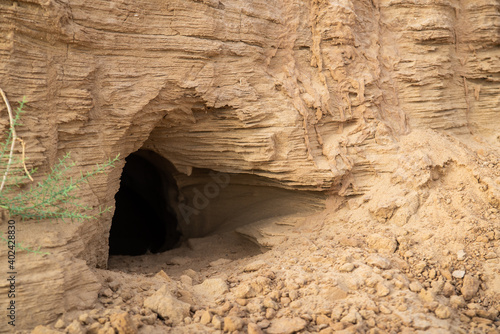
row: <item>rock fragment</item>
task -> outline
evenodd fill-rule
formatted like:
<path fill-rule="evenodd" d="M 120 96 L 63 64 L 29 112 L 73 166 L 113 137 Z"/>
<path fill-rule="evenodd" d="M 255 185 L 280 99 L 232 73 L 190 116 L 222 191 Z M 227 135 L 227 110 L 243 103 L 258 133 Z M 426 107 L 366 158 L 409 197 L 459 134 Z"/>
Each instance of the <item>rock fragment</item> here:
<path fill-rule="evenodd" d="M 117 292 L 121 286 L 121 283 L 116 281 L 113 281 L 108 284 L 108 285 L 110 289 L 114 292 Z"/>
<path fill-rule="evenodd" d="M 205 297 L 210 300 L 216 300 L 229 291 L 228 285 L 227 285 L 226 281 L 220 278 L 214 278 L 212 279 L 207 279 L 202 283 L 198 285 L 193 286 L 193 291 L 197 294 Z"/>
<path fill-rule="evenodd" d="M 427 330 L 431 325 L 431 323 L 426 319 L 424 315 L 420 313 L 421 314 L 417 314 L 413 319 L 413 327 L 418 330 Z"/>
<path fill-rule="evenodd" d="M 495 259 L 498 257 L 496 253 L 493 251 L 488 252 L 485 256 L 485 258 L 486 260 Z"/>
<path fill-rule="evenodd" d="M 113 293 L 113 292 L 110 288 L 106 288 L 102 290 L 99 294 L 99 296 L 103 297 L 107 297 L 108 298 L 112 297 Z"/>
<path fill-rule="evenodd" d="M 137 329 L 132 319 L 128 313 L 126 312 L 122 312 L 120 313 L 116 313 L 111 315 L 110 317 L 110 321 L 111 327 L 115 330 L 117 334 L 133 334 L 137 333 Z"/>
<path fill-rule="evenodd" d="M 319 325 L 326 325 L 330 324 L 331 320 L 325 315 L 321 314 L 322 315 L 318 315 L 316 319 L 316 324 Z"/>
<path fill-rule="evenodd" d="M 422 284 L 421 283 L 417 281 L 414 281 L 409 284 L 409 289 L 413 292 L 420 292 L 423 288 Z"/>
<path fill-rule="evenodd" d="M 211 313 L 210 312 L 206 310 L 207 311 L 204 311 L 200 319 L 200 323 L 204 325 L 206 325 L 210 323 L 212 319 Z"/>
<path fill-rule="evenodd" d="M 220 258 L 220 259 L 210 262 L 209 265 L 210 267 L 214 267 L 216 268 L 227 264 L 231 262 L 232 262 L 232 260 L 224 258 Z"/>
<path fill-rule="evenodd" d="M 161 270 L 155 275 L 155 277 L 161 278 L 168 282 L 172 282 L 172 279 L 162 270 Z"/>
<path fill-rule="evenodd" d="M 279 307 L 278 303 L 277 303 L 270 298 L 268 297 L 266 297 L 263 302 L 264 307 L 269 308 L 271 308 L 278 311 Z"/>
<path fill-rule="evenodd" d="M 63 319 L 60 318 L 55 324 L 54 327 L 57 329 L 61 329 L 65 327 L 65 323 L 64 323 Z"/>
<path fill-rule="evenodd" d="M 362 319 L 361 316 L 355 308 L 351 308 L 347 314 L 347 315 L 342 318 L 341 321 L 341 322 L 345 322 L 355 324 L 360 320 Z"/>
<path fill-rule="evenodd" d="M 341 317 L 342 319 L 343 311 L 344 311 L 342 306 L 340 305 L 338 305 L 334 307 L 331 313 L 331 317 L 333 321 L 340 321 Z"/>
<path fill-rule="evenodd" d="M 443 287 L 443 288 L 442 292 L 444 296 L 448 297 L 452 296 L 455 292 L 455 287 L 448 281 L 446 281 Z"/>
<path fill-rule="evenodd" d="M 243 320 L 241 318 L 233 316 L 229 316 L 224 318 L 224 331 L 227 332 L 232 332 L 237 331 L 243 328 L 244 324 Z"/>
<path fill-rule="evenodd" d="M 266 319 L 271 319 L 275 317 L 276 313 L 276 311 L 275 310 L 271 308 L 267 308 L 266 313 L 265 315 Z"/>
<path fill-rule="evenodd" d="M 85 326 L 86 325 L 90 324 L 91 320 L 88 314 L 86 313 L 82 314 L 78 317 L 79 322 L 83 325 Z"/>
<path fill-rule="evenodd" d="M 267 329 L 267 333 L 272 334 L 289 334 L 297 332 L 303 330 L 307 326 L 307 322 L 303 319 L 298 317 L 289 318 L 285 317 L 283 318 L 276 319 L 271 322 L 271 326 Z"/>
<path fill-rule="evenodd" d="M 97 334 L 116 334 L 115 330 L 111 327 L 109 322 L 106 322 L 103 327 L 97 330 Z"/>
<path fill-rule="evenodd" d="M 441 269 L 440 271 L 441 275 L 449 281 L 452 280 L 452 275 L 449 270 L 445 269 Z"/>
<path fill-rule="evenodd" d="M 293 290 L 289 292 L 289 298 L 293 301 L 298 299 L 300 295 L 298 290 Z"/>
<path fill-rule="evenodd" d="M 31 333 L 34 334 L 61 334 L 62 332 L 48 328 L 48 327 L 42 325 L 38 325 L 40 326 L 35 327 Z"/>
<path fill-rule="evenodd" d="M 247 272 L 252 272 L 257 271 L 265 267 L 267 267 L 267 263 L 263 260 L 257 260 L 245 266 L 244 271 Z"/>
<path fill-rule="evenodd" d="M 431 303 L 435 301 L 435 294 L 430 290 L 422 289 L 419 294 L 419 298 L 423 301 L 427 303 Z"/>
<path fill-rule="evenodd" d="M 256 296 L 258 294 L 257 293 L 251 284 L 243 283 L 239 285 L 234 289 L 232 291 L 235 297 L 240 298 L 251 298 Z"/>
<path fill-rule="evenodd" d="M 419 262 L 415 265 L 415 269 L 418 273 L 422 273 L 425 268 L 427 265 L 428 264 L 424 261 L 421 261 Z"/>
<path fill-rule="evenodd" d="M 376 267 L 382 269 L 389 269 L 390 267 L 390 261 L 387 259 L 383 257 L 376 255 L 371 255 L 366 259 L 366 263 L 371 266 L 374 267 Z"/>
<path fill-rule="evenodd" d="M 329 287 L 323 294 L 325 299 L 331 302 L 333 302 L 337 300 L 344 299 L 348 297 L 348 293 L 343 289 L 339 287 Z"/>
<path fill-rule="evenodd" d="M 458 261 L 462 261 L 465 260 L 466 256 L 466 254 L 464 250 L 459 250 L 457 253 L 457 259 Z"/>
<path fill-rule="evenodd" d="M 182 284 L 187 287 L 191 287 L 193 283 L 193 281 L 191 277 L 186 275 L 181 275 L 179 279 Z"/>
<path fill-rule="evenodd" d="M 144 302 L 144 307 L 150 309 L 156 313 L 160 316 L 165 319 L 170 319 L 174 325 L 178 325 L 182 323 L 183 319 L 189 315 L 190 305 L 184 302 L 180 301 L 171 295 L 166 285 L 165 284 L 162 288 L 157 291 L 151 296 L 147 298 Z"/>
<path fill-rule="evenodd" d="M 70 323 L 68 327 L 67 326 L 65 332 L 69 334 L 85 334 L 85 331 L 83 325 L 82 327 L 78 320 L 75 320 L 71 323 Z"/>
<path fill-rule="evenodd" d="M 377 234 L 373 234 L 367 238 L 367 243 L 369 247 L 376 250 L 380 253 L 390 254 L 394 253 L 397 248 L 397 242 L 395 238 L 396 237 L 388 237 Z"/>
<path fill-rule="evenodd" d="M 464 296 L 457 296 L 455 295 L 450 297 L 450 305 L 454 308 L 461 308 L 466 306 L 466 303 L 463 297 Z"/>
<path fill-rule="evenodd" d="M 476 295 L 477 292 L 480 284 L 478 279 L 477 278 L 469 274 L 464 276 L 463 285 L 461 289 L 462 294 L 465 300 L 469 300 Z"/>
<path fill-rule="evenodd" d="M 257 324 L 253 323 L 249 323 L 248 326 L 248 334 L 263 334 L 263 332 L 259 326 Z"/>
<path fill-rule="evenodd" d="M 450 309 L 446 306 L 444 305 L 440 305 L 436 308 L 435 312 L 436 316 L 441 319 L 447 319 L 450 317 L 451 313 Z"/>
<path fill-rule="evenodd" d="M 390 294 L 390 290 L 384 283 L 380 282 L 376 285 L 376 292 L 377 296 L 384 297 Z"/>
<path fill-rule="evenodd" d="M 222 320 L 218 315 L 214 315 L 211 322 L 215 329 L 222 329 Z"/>
<path fill-rule="evenodd" d="M 477 309 L 476 315 L 479 317 L 488 319 L 493 320 L 495 320 L 496 316 L 494 313 L 491 312 L 495 309 L 493 309 L 487 310 L 489 311 L 483 309 L 479 309 L 478 311 Z"/>
<path fill-rule="evenodd" d="M 140 319 L 141 322 L 147 325 L 154 325 L 154 324 L 157 319 L 157 315 L 153 313 L 152 314 L 141 316 Z M 89 334 L 88 332 L 87 334 Z"/>
<path fill-rule="evenodd" d="M 345 273 L 352 272 L 355 268 L 354 264 L 350 263 L 346 263 L 344 264 L 338 269 L 342 272 L 347 272 Z"/>

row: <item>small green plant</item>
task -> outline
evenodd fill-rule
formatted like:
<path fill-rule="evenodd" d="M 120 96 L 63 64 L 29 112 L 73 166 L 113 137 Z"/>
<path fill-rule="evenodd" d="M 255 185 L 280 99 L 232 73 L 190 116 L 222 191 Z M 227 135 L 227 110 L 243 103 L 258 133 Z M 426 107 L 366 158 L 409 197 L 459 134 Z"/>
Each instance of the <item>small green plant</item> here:
<path fill-rule="evenodd" d="M 23 186 L 28 189 L 20 189 L 29 179 L 33 181 L 31 175 L 35 170 L 30 171 L 26 168 L 24 150 L 24 143 L 17 135 L 16 131 L 26 100 L 21 101 L 19 106 L 13 114 L 9 103 L 3 91 L 0 89 L 1 94 L 8 109 L 10 126 L 7 134 L 0 146 L 0 209 L 6 210 L 11 217 L 17 216 L 23 220 L 30 219 L 69 219 L 73 221 L 81 221 L 89 219 L 94 219 L 105 212 L 111 211 L 111 207 L 99 208 L 99 212 L 92 214 L 87 213 L 94 211 L 94 208 L 80 204 L 79 199 L 75 194 L 76 190 L 83 184 L 96 175 L 105 172 L 108 168 L 113 167 L 119 159 L 119 155 L 103 164 L 99 164 L 92 170 L 81 174 L 76 178 L 68 177 L 69 172 L 75 167 L 75 163 L 68 163 L 70 157 L 69 153 L 59 160 L 48 175 L 41 181 L 33 185 Z M 22 146 L 21 154 L 15 154 L 15 142 L 20 142 Z M 19 244 L 18 248 L 29 251 L 36 252 Z M 0 239 L 6 240 L 0 233 Z"/>
<path fill-rule="evenodd" d="M 0 207 L 8 211 L 11 216 L 18 216 L 24 219 L 64 219 L 66 218 L 79 221 L 96 218 L 96 216 L 85 213 L 94 209 L 79 203 L 79 198 L 74 195 L 74 190 L 94 176 L 103 172 L 109 167 L 114 167 L 115 162 L 118 161 L 118 156 L 101 165 L 98 164 L 93 170 L 82 174 L 76 179 L 66 177 L 67 173 L 75 166 L 75 163 L 66 163 L 70 156 L 69 152 L 53 167 L 51 172 L 40 182 L 25 191 L 19 191 L 13 196 L 9 196 L 12 191 L 13 187 L 18 186 L 17 181 L 0 194 Z M 97 215 L 107 212 L 112 208 L 108 207 L 103 210 L 101 208 Z"/>

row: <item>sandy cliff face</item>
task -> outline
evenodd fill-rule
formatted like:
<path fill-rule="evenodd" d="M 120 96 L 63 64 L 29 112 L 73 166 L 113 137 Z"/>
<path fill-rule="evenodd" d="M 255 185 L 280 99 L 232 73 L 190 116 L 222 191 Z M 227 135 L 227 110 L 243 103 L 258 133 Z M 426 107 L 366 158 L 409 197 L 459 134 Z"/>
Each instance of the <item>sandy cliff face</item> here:
<path fill-rule="evenodd" d="M 12 102 L 28 96 L 27 115 L 19 133 L 26 142 L 30 165 L 47 169 L 66 152 L 71 152 L 79 172 L 120 153 L 123 158 L 141 148 L 156 152 L 173 164 L 179 192 L 189 204 L 194 186 L 207 184 L 210 170 L 232 175 L 234 192 L 213 201 L 222 209 L 228 199 L 237 198 L 232 204 L 239 212 L 251 186 L 255 198 L 271 193 L 291 199 L 288 206 L 309 201 L 320 208 L 323 194 L 360 195 L 369 192 L 378 176 L 394 171 L 398 165 L 401 137 L 419 131 L 452 137 L 456 145 L 498 153 L 500 117 L 500 6 L 496 0 L 431 1 L 361 0 L 300 1 L 296 0 L 91 1 L 0 1 L 0 84 Z M 56 224 L 50 233 L 28 222 L 23 233 L 32 241 L 56 252 L 64 251 L 68 260 L 54 276 L 68 270 L 87 272 L 84 266 L 74 267 L 72 257 L 85 260 L 89 266 L 107 266 L 107 238 L 112 216 L 104 216 L 98 221 L 76 226 Z M 89 205 L 113 205 L 119 182 L 121 167 L 97 179 L 79 193 Z M 209 232 L 221 221 L 220 209 L 195 217 L 192 225 L 183 227 L 186 233 Z M 87 289 L 96 292 L 91 277 L 78 284 L 70 278 L 55 287 L 78 295 Z M 29 325 L 47 318 L 50 310 L 34 318 Z M 41 230 L 38 235 L 29 237 L 32 230 Z M 70 300 L 67 307 L 82 306 Z"/>

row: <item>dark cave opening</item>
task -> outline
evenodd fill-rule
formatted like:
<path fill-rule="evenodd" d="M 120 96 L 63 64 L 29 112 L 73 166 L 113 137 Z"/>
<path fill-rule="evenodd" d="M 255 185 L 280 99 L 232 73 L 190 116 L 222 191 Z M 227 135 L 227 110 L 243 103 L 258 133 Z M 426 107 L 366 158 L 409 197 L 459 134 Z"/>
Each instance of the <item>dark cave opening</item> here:
<path fill-rule="evenodd" d="M 122 172 L 119 190 L 115 196 L 115 211 L 112 221 L 109 239 L 109 255 L 142 255 L 148 252 L 157 253 L 169 250 L 177 247 L 180 241 L 181 234 L 178 229 L 177 218 L 174 207 L 177 196 L 177 187 L 171 173 L 171 165 L 166 159 L 151 151 L 140 150 L 126 157 L 126 162 Z"/>

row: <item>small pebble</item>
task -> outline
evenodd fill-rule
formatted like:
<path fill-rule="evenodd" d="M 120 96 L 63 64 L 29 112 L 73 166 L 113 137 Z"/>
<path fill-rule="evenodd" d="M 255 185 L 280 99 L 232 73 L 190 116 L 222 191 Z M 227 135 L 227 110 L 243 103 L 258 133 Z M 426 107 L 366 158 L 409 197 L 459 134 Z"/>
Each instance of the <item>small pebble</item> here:
<path fill-rule="evenodd" d="M 186 275 L 181 275 L 180 277 L 180 281 L 183 285 L 187 287 L 191 287 L 193 285 L 193 281 L 191 277 Z"/>
<path fill-rule="evenodd" d="M 271 308 L 267 308 L 265 317 L 270 320 L 271 319 L 275 317 L 276 313 L 276 311 L 275 310 Z"/>
<path fill-rule="evenodd" d="M 289 298 L 293 301 L 298 299 L 300 295 L 298 290 L 293 290 L 289 292 Z"/>
<path fill-rule="evenodd" d="M 437 274 L 435 269 L 431 269 L 430 271 L 429 269 L 429 277 L 430 279 L 434 279 L 435 278 Z"/>
<path fill-rule="evenodd" d="M 201 324 L 205 325 L 211 322 L 212 321 L 212 317 L 209 311 L 204 311 L 201 317 L 200 322 Z"/>
<path fill-rule="evenodd" d="M 390 289 L 384 284 L 380 282 L 376 285 L 376 292 L 377 296 L 383 297 L 389 295 L 390 293 Z"/>
<path fill-rule="evenodd" d="M 449 270 L 445 269 L 441 269 L 440 272 L 442 276 L 448 280 L 452 280 L 452 275 Z"/>
<path fill-rule="evenodd" d="M 325 324 L 327 325 L 329 324 L 331 320 L 325 315 L 321 314 L 322 315 L 318 315 L 316 319 L 316 323 L 317 325 L 321 325 Z"/>
<path fill-rule="evenodd" d="M 351 272 L 353 271 L 355 267 L 354 264 L 350 263 L 346 263 L 342 265 L 339 270 L 342 272 Z"/>
<path fill-rule="evenodd" d="M 371 255 L 366 259 L 366 263 L 373 267 L 379 268 L 382 269 L 389 269 L 390 267 L 390 261 L 387 259 L 383 257 L 376 255 Z"/>
<path fill-rule="evenodd" d="M 441 319 L 447 319 L 450 317 L 451 313 L 450 309 L 446 306 L 442 305 L 440 305 L 436 308 L 435 312 L 436 316 Z"/>
<path fill-rule="evenodd" d="M 77 320 L 75 320 L 65 329 L 66 333 L 71 334 L 83 334 L 84 332 L 83 328 Z"/>
<path fill-rule="evenodd" d="M 488 252 L 485 256 L 485 259 L 490 260 L 488 259 L 493 259 L 497 258 L 497 254 L 495 252 L 491 251 L 492 252 Z"/>
<path fill-rule="evenodd" d="M 428 264 L 424 261 L 422 261 L 418 262 L 415 266 L 415 268 L 418 273 L 422 273 L 424 269 L 427 265 Z"/>
<path fill-rule="evenodd" d="M 222 320 L 218 315 L 214 315 L 212 321 L 213 322 L 211 322 L 215 329 L 222 329 Z"/>
<path fill-rule="evenodd" d="M 100 292 L 100 296 L 104 297 L 108 297 L 108 298 L 112 296 L 113 295 L 113 291 L 109 288 L 107 288 L 105 289 Z"/>
<path fill-rule="evenodd" d="M 241 318 L 233 316 L 229 316 L 224 318 L 224 331 L 231 332 L 237 331 L 243 328 L 244 324 L 243 320 Z"/>
<path fill-rule="evenodd" d="M 122 284 L 117 281 L 113 281 L 108 284 L 109 288 L 114 292 L 118 291 L 118 289 L 122 286 L 120 285 Z"/>
<path fill-rule="evenodd" d="M 448 297 L 452 296 L 455 292 L 455 287 L 448 281 L 446 281 L 443 287 L 443 288 L 442 292 L 444 296 Z"/>
<path fill-rule="evenodd" d="M 423 288 L 423 287 L 420 282 L 416 281 L 414 281 L 410 283 L 409 288 L 412 292 L 420 292 Z"/>
<path fill-rule="evenodd" d="M 61 319 L 60 319 L 55 323 L 54 327 L 57 329 L 61 329 L 65 327 L 65 324 L 63 320 Z"/>
<path fill-rule="evenodd" d="M 466 303 L 463 297 L 464 296 L 458 296 L 454 295 L 450 297 L 450 305 L 454 308 L 462 308 L 466 306 Z"/>
<path fill-rule="evenodd" d="M 251 263 L 246 266 L 245 265 L 244 271 L 247 272 L 251 272 L 258 271 L 258 270 L 267 266 L 267 263 L 263 260 L 259 260 Z"/>
<path fill-rule="evenodd" d="M 257 324 L 253 323 L 249 323 L 248 326 L 248 334 L 263 334 L 263 332 L 259 326 Z"/>
<path fill-rule="evenodd" d="M 414 253 L 410 250 L 409 250 L 404 253 L 404 257 L 409 258 L 413 257 L 414 255 Z"/>
<path fill-rule="evenodd" d="M 82 314 L 81 314 L 78 319 L 81 324 L 84 325 L 88 325 L 90 322 L 90 318 L 88 314 L 86 313 Z"/>
<path fill-rule="evenodd" d="M 469 300 L 473 298 L 476 294 L 478 291 L 480 284 L 479 280 L 475 277 L 469 274 L 464 276 L 463 285 L 461 289 L 462 294 L 465 300 Z"/>

